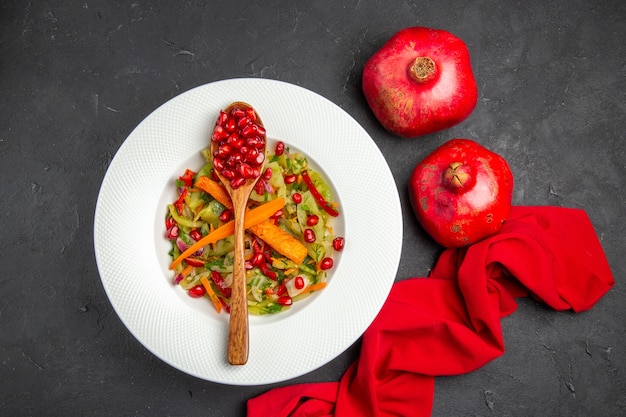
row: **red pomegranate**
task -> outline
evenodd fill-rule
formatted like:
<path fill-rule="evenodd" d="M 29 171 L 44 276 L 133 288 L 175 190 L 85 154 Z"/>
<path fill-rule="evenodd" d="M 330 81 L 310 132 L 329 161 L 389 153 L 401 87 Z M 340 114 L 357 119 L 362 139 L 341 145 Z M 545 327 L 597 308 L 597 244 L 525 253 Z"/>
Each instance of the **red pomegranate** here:
<path fill-rule="evenodd" d="M 401 137 L 412 138 L 448 128 L 466 119 L 476 106 L 478 93 L 471 65 L 469 53 L 464 41 L 445 31 L 421 27 L 411 27 L 399 31 L 372 56 L 365 64 L 362 80 L 362 88 L 367 101 L 375 116 L 388 131 Z"/>
<path fill-rule="evenodd" d="M 456 248 L 470 245 L 498 232 L 510 214 L 514 179 L 508 164 L 504 158 L 469 139 L 452 139 L 434 151 L 415 167 L 409 183 L 411 204 L 418 220 L 429 235 L 442 246 L 449 248 Z"/>

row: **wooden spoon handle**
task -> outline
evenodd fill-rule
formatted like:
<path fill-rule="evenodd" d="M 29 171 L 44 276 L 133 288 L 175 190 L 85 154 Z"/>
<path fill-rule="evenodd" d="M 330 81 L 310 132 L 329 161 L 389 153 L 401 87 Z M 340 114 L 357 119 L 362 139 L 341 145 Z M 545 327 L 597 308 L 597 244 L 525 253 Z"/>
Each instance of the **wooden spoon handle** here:
<path fill-rule="evenodd" d="M 235 192 L 233 196 L 233 207 L 235 219 L 234 261 L 231 300 L 231 308 L 229 326 L 228 350 L 227 354 L 230 365 L 243 365 L 247 363 L 249 347 L 248 311 L 247 306 L 245 265 L 244 252 L 245 247 L 244 238 L 244 219 L 246 207 L 247 196 L 240 197 L 243 194 Z"/>

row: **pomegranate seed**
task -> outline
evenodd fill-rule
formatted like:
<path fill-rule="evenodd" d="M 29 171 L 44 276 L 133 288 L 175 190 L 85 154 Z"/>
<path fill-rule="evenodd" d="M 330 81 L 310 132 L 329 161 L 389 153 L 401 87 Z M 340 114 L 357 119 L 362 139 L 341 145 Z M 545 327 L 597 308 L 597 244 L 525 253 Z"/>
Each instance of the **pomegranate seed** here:
<path fill-rule="evenodd" d="M 253 256 L 251 260 L 252 264 L 253 265 L 258 267 L 265 263 L 265 257 L 262 252 L 258 252 Z"/>
<path fill-rule="evenodd" d="M 236 121 L 235 118 L 231 117 L 225 122 L 224 127 L 228 132 L 234 132 L 237 127 Z"/>
<path fill-rule="evenodd" d="M 206 292 L 205 288 L 201 285 L 196 285 L 188 290 L 188 295 L 194 298 L 198 298 L 203 296 L 207 293 Z"/>
<path fill-rule="evenodd" d="M 245 179 L 241 177 L 238 177 L 230 181 L 230 184 L 233 189 L 236 189 L 243 185 L 245 183 Z"/>
<path fill-rule="evenodd" d="M 196 241 L 200 240 L 202 238 L 202 234 L 197 230 L 195 229 L 190 231 L 190 237 Z"/>
<path fill-rule="evenodd" d="M 272 169 L 268 167 L 265 171 L 264 170 L 263 177 L 264 179 L 269 181 L 271 179 L 272 175 Z"/>
<path fill-rule="evenodd" d="M 284 142 L 280 141 L 276 143 L 275 150 L 275 155 L 279 156 L 283 155 L 283 154 L 285 150 L 285 146 Z"/>
<path fill-rule="evenodd" d="M 285 184 L 291 184 L 295 183 L 297 179 L 297 175 L 293 174 L 292 175 L 288 175 L 284 177 L 284 180 Z"/>
<path fill-rule="evenodd" d="M 220 221 L 225 223 L 226 222 L 230 221 L 232 217 L 232 211 L 228 209 L 225 209 L 220 215 L 219 217 Z"/>
<path fill-rule="evenodd" d="M 229 158 L 234 165 L 236 165 L 242 162 L 243 160 L 243 156 L 240 154 L 242 153 L 234 153 L 234 154 L 229 157 Z"/>
<path fill-rule="evenodd" d="M 165 221 L 165 225 L 166 229 L 167 230 L 171 229 L 173 226 L 177 225 L 176 221 L 171 217 L 167 217 Z"/>
<path fill-rule="evenodd" d="M 222 126 L 216 126 L 214 129 L 212 137 L 212 140 L 218 142 L 222 140 L 227 134 L 227 133 Z"/>
<path fill-rule="evenodd" d="M 303 235 L 304 240 L 308 243 L 312 243 L 316 241 L 316 237 L 315 233 L 312 229 L 308 229 L 308 228 L 304 230 Z"/>
<path fill-rule="evenodd" d="M 246 138 L 250 138 L 256 136 L 257 134 L 257 125 L 253 124 L 247 124 L 241 131 L 241 135 Z"/>
<path fill-rule="evenodd" d="M 333 267 L 333 259 L 329 257 L 325 257 L 320 263 L 320 269 L 323 270 L 327 270 Z"/>
<path fill-rule="evenodd" d="M 246 144 L 247 145 L 252 148 L 259 148 L 260 143 L 262 146 L 262 142 L 260 142 L 260 138 L 254 136 L 249 138 L 248 138 L 245 140 Z"/>
<path fill-rule="evenodd" d="M 299 193 L 295 193 L 292 195 L 292 199 L 294 203 L 299 204 L 302 202 L 302 195 Z"/>
<path fill-rule="evenodd" d="M 254 187 L 254 191 L 259 195 L 264 195 L 265 191 L 265 187 L 264 180 L 261 180 L 257 182 Z"/>
<path fill-rule="evenodd" d="M 221 110 L 218 118 L 216 124 L 219 125 L 223 125 L 226 121 L 228 118 L 228 114 Z"/>
<path fill-rule="evenodd" d="M 270 217 L 274 218 L 278 218 L 282 216 L 283 214 L 283 210 L 281 209 L 278 210 Z"/>
<path fill-rule="evenodd" d="M 251 123 L 251 119 L 248 117 L 244 115 L 245 116 L 241 116 L 237 121 L 237 126 L 240 128 L 242 128 Z"/>
<path fill-rule="evenodd" d="M 213 163 L 214 168 L 218 171 L 223 171 L 225 167 L 224 162 L 221 158 L 214 158 Z"/>
<path fill-rule="evenodd" d="M 246 179 L 252 178 L 253 174 L 253 170 L 251 166 L 246 163 L 242 163 L 237 166 L 237 174 L 242 177 Z"/>
<path fill-rule="evenodd" d="M 345 239 L 342 237 L 335 237 L 337 238 L 333 239 L 332 245 L 334 250 L 337 251 L 342 251 L 344 247 L 345 243 Z"/>
<path fill-rule="evenodd" d="M 276 288 L 275 294 L 279 296 L 280 296 L 286 293 L 287 291 L 286 286 L 282 283 Z"/>
<path fill-rule="evenodd" d="M 256 156 L 254 162 L 255 162 L 257 166 L 261 166 L 265 160 L 265 154 L 261 152 L 259 152 Z"/>
<path fill-rule="evenodd" d="M 256 148 L 249 148 L 245 147 L 246 149 L 244 153 L 244 147 L 242 147 L 241 153 L 245 155 L 245 159 L 250 162 L 256 161 L 256 159 L 260 151 Z"/>
<path fill-rule="evenodd" d="M 262 137 L 265 136 L 266 132 L 266 130 L 263 126 L 259 125 L 255 125 L 256 127 L 256 131 L 258 135 Z"/>
<path fill-rule="evenodd" d="M 225 144 L 232 146 L 234 146 L 235 142 L 237 142 L 240 138 L 239 134 L 236 132 L 234 132 L 227 136 L 227 138 Z"/>
<path fill-rule="evenodd" d="M 296 276 L 294 280 L 294 287 L 299 290 L 303 289 L 305 285 L 305 282 L 302 276 L 298 275 L 300 276 Z"/>
<path fill-rule="evenodd" d="M 235 173 L 233 170 L 229 169 L 225 169 L 222 171 L 222 175 L 227 179 L 230 180 L 234 179 L 236 174 Z"/>
<path fill-rule="evenodd" d="M 236 148 L 241 148 L 245 143 L 245 139 L 239 137 L 233 141 L 232 145 Z"/>
<path fill-rule="evenodd" d="M 265 144 L 265 140 L 259 137 L 255 137 L 256 148 L 259 149 L 263 148 L 263 147 Z"/>
<path fill-rule="evenodd" d="M 318 216 L 314 214 L 308 216 L 306 222 L 307 226 L 314 226 L 318 224 L 319 220 L 319 216 Z"/>
<path fill-rule="evenodd" d="M 248 117 L 253 121 L 255 121 L 257 120 L 257 116 L 256 113 L 253 108 L 247 108 L 245 112 Z"/>
<path fill-rule="evenodd" d="M 235 108 L 231 110 L 231 116 L 232 116 L 236 119 L 238 119 L 245 116 L 246 114 L 243 109 L 237 108 Z"/>
<path fill-rule="evenodd" d="M 180 233 L 179 227 L 176 225 L 174 226 L 172 226 L 168 231 L 168 239 L 172 240 L 177 239 Z"/>
<path fill-rule="evenodd" d="M 213 156 L 223 159 L 227 158 L 232 152 L 233 148 L 227 144 L 222 144 L 224 145 L 220 145 L 215 153 L 216 155 Z"/>
<path fill-rule="evenodd" d="M 279 297 L 277 301 L 278 303 L 279 304 L 283 306 L 291 306 L 293 302 L 293 301 L 290 296 L 286 295 Z"/>

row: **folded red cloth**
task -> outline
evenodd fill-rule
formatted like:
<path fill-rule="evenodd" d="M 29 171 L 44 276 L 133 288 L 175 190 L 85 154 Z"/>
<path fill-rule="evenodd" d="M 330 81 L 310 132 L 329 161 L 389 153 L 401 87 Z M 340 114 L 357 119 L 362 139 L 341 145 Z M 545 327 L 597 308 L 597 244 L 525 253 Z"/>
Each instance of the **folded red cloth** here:
<path fill-rule="evenodd" d="M 509 220 L 498 234 L 464 249 L 448 249 L 443 252 L 428 278 L 412 278 L 395 283 L 383 308 L 363 337 L 360 357 L 349 368 L 339 382 L 301 384 L 276 388 L 248 401 L 248 417 L 396 416 L 415 417 L 431 416 L 435 376 L 462 374 L 477 369 L 505 352 L 499 318 L 512 313 L 518 307 L 515 298 L 528 295 L 556 310 L 573 310 L 577 312 L 589 309 L 615 284 L 610 268 L 589 218 L 583 210 L 552 207 L 519 207 L 514 207 Z"/>

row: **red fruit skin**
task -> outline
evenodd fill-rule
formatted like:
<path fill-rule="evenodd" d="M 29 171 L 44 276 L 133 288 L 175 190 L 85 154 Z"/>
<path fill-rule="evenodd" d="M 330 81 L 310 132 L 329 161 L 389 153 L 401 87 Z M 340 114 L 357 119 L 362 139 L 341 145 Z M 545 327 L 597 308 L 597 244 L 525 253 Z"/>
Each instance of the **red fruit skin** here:
<path fill-rule="evenodd" d="M 497 233 L 508 218 L 511 210 L 514 179 L 508 163 L 499 155 L 468 139 L 452 139 L 434 151 L 415 167 L 409 182 L 409 196 L 415 215 L 422 226 L 433 239 L 446 248 L 458 248 L 468 246 Z M 446 170 L 454 162 L 461 162 L 467 174 L 465 186 L 457 188 L 447 182 Z"/>
<path fill-rule="evenodd" d="M 421 27 L 411 27 L 399 31 L 372 56 L 365 64 L 362 80 L 362 88 L 369 106 L 380 123 L 391 133 L 407 139 L 446 129 L 466 119 L 477 105 L 478 92 L 471 65 L 469 51 L 463 41 L 446 31 Z M 409 68 L 417 57 L 428 57 L 435 63 L 435 69 L 425 81 L 419 82 L 411 77 Z"/>

